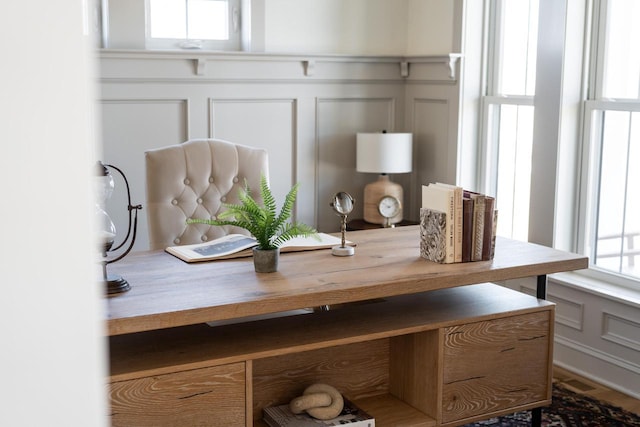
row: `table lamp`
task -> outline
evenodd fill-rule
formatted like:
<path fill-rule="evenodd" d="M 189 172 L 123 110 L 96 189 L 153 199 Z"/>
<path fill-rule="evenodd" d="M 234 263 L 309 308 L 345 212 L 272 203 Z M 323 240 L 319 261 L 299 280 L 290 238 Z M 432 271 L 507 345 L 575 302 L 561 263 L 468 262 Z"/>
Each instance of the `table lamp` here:
<path fill-rule="evenodd" d="M 378 180 L 365 186 L 363 202 L 364 210 L 364 218 L 366 222 L 392 227 L 403 220 L 403 190 L 402 186 L 391 181 L 388 174 L 397 173 L 407 173 L 412 171 L 412 133 L 388 133 L 384 131 L 380 133 L 357 133 L 357 164 L 356 168 L 358 172 L 379 174 Z"/>

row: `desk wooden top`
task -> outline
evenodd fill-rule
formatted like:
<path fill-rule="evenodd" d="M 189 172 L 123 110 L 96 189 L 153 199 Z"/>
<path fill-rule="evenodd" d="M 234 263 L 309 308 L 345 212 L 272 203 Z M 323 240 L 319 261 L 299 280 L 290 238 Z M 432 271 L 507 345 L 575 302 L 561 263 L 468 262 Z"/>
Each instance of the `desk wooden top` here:
<path fill-rule="evenodd" d="M 109 265 L 109 273 L 122 275 L 131 285 L 131 291 L 106 299 L 108 335 L 117 335 L 277 312 L 408 294 L 478 283 L 541 275 L 588 268 L 588 261 L 586 257 L 538 245 L 501 238 L 497 239 L 495 257 L 490 261 L 449 264 L 439 264 L 423 260 L 419 254 L 419 226 L 357 231 L 348 233 L 348 239 L 357 243 L 354 257 L 334 257 L 329 249 L 281 254 L 278 273 L 255 273 L 252 259 L 248 258 L 188 264 L 163 251 L 131 253 L 121 261 Z"/>

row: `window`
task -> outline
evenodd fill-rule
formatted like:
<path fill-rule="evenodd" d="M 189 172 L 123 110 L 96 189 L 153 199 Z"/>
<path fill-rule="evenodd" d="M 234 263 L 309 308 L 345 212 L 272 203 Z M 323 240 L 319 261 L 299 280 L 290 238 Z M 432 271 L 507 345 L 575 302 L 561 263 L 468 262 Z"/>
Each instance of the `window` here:
<path fill-rule="evenodd" d="M 580 222 L 581 249 L 590 257 L 594 272 L 616 277 L 620 283 L 637 284 L 640 279 L 640 196 L 638 190 L 640 179 L 640 30 L 636 23 L 640 20 L 640 2 L 633 0 L 603 0 L 595 2 L 593 28 L 591 42 L 590 86 L 584 108 L 585 112 L 583 170 L 581 193 L 584 201 L 583 216 Z"/>
<path fill-rule="evenodd" d="M 528 237 L 529 207 L 534 109 L 533 104 L 537 47 L 538 0 L 517 1 L 495 0 L 491 3 L 489 60 L 487 88 L 487 94 L 483 99 L 484 135 L 484 183 L 485 191 L 496 196 L 499 217 L 497 234 L 503 236 L 526 241 Z"/>
<path fill-rule="evenodd" d="M 174 49 L 179 48 L 229 50 L 235 50 L 239 49 L 240 38 L 239 33 L 239 11 L 238 0 L 147 0 L 147 48 L 154 49 Z"/>

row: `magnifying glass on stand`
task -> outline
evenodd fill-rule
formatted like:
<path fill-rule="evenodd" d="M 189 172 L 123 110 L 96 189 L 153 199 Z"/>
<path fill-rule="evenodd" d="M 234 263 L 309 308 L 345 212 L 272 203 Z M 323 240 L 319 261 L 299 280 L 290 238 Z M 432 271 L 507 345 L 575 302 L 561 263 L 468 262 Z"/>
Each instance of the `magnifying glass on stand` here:
<path fill-rule="evenodd" d="M 347 216 L 353 209 L 355 201 L 351 195 L 345 192 L 337 192 L 334 196 L 330 204 L 336 214 L 341 217 L 341 245 L 332 247 L 332 254 L 336 256 L 352 256 L 355 252 L 355 248 L 352 246 L 347 246 L 345 236 L 346 230 Z"/>

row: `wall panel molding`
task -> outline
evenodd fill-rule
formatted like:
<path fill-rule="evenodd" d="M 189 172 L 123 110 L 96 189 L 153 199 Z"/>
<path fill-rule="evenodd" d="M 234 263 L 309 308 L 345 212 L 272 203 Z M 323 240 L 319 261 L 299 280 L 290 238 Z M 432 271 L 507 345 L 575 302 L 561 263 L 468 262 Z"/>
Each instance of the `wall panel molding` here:
<path fill-rule="evenodd" d="M 122 170 L 127 177 L 131 188 L 132 204 L 143 204 L 143 209 L 138 215 L 138 231 L 134 250 L 148 249 L 148 237 L 145 205 L 146 201 L 146 189 L 144 151 L 186 141 L 190 137 L 191 105 L 189 98 L 179 97 L 132 97 L 106 97 L 101 100 L 102 130 L 103 153 L 99 157 L 106 163 L 113 164 Z M 121 186 L 125 183 L 116 181 L 116 189 L 107 204 L 107 210 L 116 226 L 118 243 L 127 229 L 129 213 L 126 209 L 126 193 Z"/>
<path fill-rule="evenodd" d="M 189 140 L 189 126 L 187 125 L 190 121 L 190 103 L 188 98 L 105 98 L 100 100 L 101 104 L 106 105 L 137 105 L 135 104 L 144 105 L 167 105 L 169 104 L 182 105 L 183 109 L 183 115 L 182 119 L 184 127 L 184 141 Z"/>
<path fill-rule="evenodd" d="M 209 137 L 227 140 L 240 144 L 262 148 L 266 149 L 269 154 L 270 172 L 270 182 L 276 199 L 281 203 L 289 190 L 296 182 L 296 156 L 298 149 L 297 125 L 298 121 L 297 98 L 246 97 L 239 98 L 208 98 L 208 115 Z M 303 195 L 299 193 L 299 197 L 305 199 Z"/>
<path fill-rule="evenodd" d="M 547 299 L 553 302 L 557 305 L 556 310 L 556 322 L 578 331 L 583 331 L 584 315 L 585 306 L 583 302 L 578 302 L 561 297 L 553 292 L 549 291 L 547 293 Z M 520 285 L 520 291 L 529 295 L 534 296 L 536 295 L 536 289 L 532 287 L 524 285 Z"/>
<path fill-rule="evenodd" d="M 635 351 L 640 351 L 640 323 L 631 319 L 606 311 L 602 311 L 602 339 L 606 340 Z"/>
<path fill-rule="evenodd" d="M 384 130 L 391 132 L 402 130 L 396 128 L 397 107 L 398 102 L 396 97 L 361 96 L 347 97 L 321 96 L 316 98 L 315 119 L 315 192 L 318 201 L 315 214 L 320 231 L 339 231 L 339 219 L 329 207 L 330 198 L 338 191 L 347 191 L 357 200 L 350 218 L 361 218 L 363 214 L 362 194 L 364 186 L 377 178 L 375 174 L 360 173 L 356 171 L 356 133 L 361 132 L 380 132 Z"/>
<path fill-rule="evenodd" d="M 556 321 L 554 355 L 554 363 L 569 370 L 606 385 L 614 389 L 640 398 L 640 363 L 637 356 L 640 349 L 640 323 L 637 317 L 637 307 L 614 296 L 596 293 L 593 289 L 586 289 L 565 281 L 566 274 L 548 276 L 548 299 L 556 303 Z M 505 281 L 501 285 L 535 296 L 536 277 Z"/>

